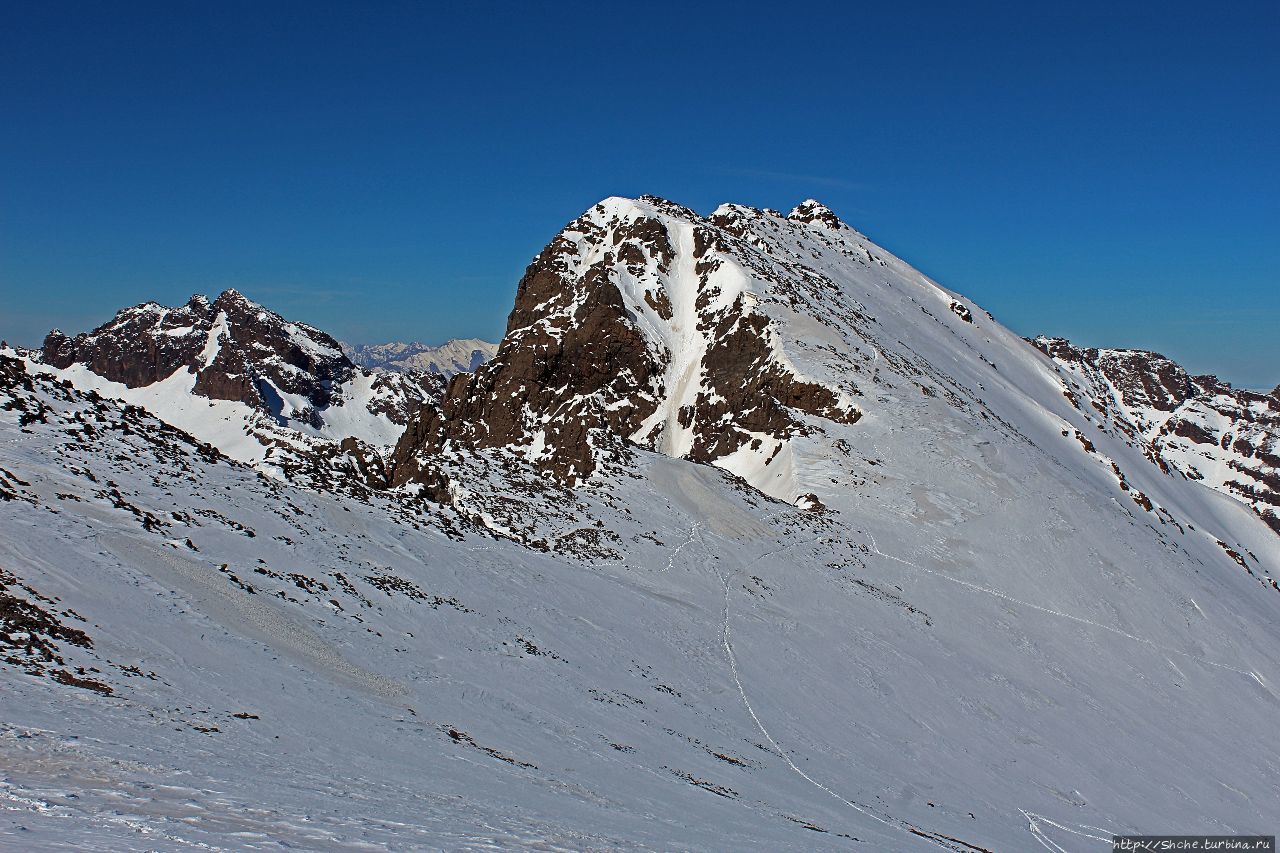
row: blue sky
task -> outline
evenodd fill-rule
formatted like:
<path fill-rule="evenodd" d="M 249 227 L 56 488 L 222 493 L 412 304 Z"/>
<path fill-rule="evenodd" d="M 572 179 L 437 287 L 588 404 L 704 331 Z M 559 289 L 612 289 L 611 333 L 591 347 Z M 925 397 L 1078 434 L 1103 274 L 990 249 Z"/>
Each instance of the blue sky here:
<path fill-rule="evenodd" d="M 84 331 L 125 305 L 152 299 L 173 303 L 232 286 L 284 313 L 356 342 L 500 335 L 522 268 L 565 222 L 605 195 L 659 194 L 706 212 L 725 200 L 784 209 L 815 196 L 869 236 L 1024 334 L 1059 333 L 1088 344 L 1153 348 L 1245 387 L 1280 384 L 1280 162 L 1279 4 L 1001 4 L 702 3 L 594 4 L 13 3 L 0 8 L 0 338 L 34 345 L 50 327 Z"/>

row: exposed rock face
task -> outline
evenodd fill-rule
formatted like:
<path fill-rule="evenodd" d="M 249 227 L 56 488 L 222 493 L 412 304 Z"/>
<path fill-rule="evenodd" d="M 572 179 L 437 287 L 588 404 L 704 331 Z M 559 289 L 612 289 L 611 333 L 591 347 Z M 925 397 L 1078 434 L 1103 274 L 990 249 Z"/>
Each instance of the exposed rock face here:
<path fill-rule="evenodd" d="M 151 302 L 121 311 L 110 323 L 71 339 L 56 330 L 47 337 L 42 351 L 46 362 L 63 369 L 78 361 L 99 375 L 132 388 L 159 382 L 183 367 L 196 375 L 195 393 L 213 399 L 236 400 L 268 411 L 277 404 L 272 391 L 304 396 L 317 408 L 329 405 L 333 387 L 351 379 L 355 368 L 334 339 L 306 324 L 290 323 L 230 289 L 211 303 L 203 296 L 193 296 L 186 305 L 172 310 Z"/>
<path fill-rule="evenodd" d="M 443 397 L 448 385 L 441 374 L 414 371 L 364 373 L 370 381 L 370 392 L 366 405 L 368 411 L 376 415 L 383 415 L 392 422 L 403 426 L 407 425 L 423 405 L 436 406 Z"/>
<path fill-rule="evenodd" d="M 212 306 L 204 296 L 193 296 L 185 306 L 171 310 L 152 302 L 122 310 L 109 322 L 91 332 L 69 338 L 56 328 L 44 340 L 42 355 L 46 362 L 62 369 L 79 362 L 98 375 L 131 388 L 148 385 L 166 378 L 178 369 L 195 365 L 205 345 L 214 317 Z"/>
<path fill-rule="evenodd" d="M 813 199 L 808 199 L 793 209 L 788 218 L 793 221 L 807 224 L 812 223 L 818 223 L 829 229 L 837 232 L 846 226 L 830 209 Z"/>
<path fill-rule="evenodd" d="M 1175 472 L 1231 495 L 1251 506 L 1273 528 L 1280 534 L 1280 395 L 1237 389 L 1213 376 L 1191 376 L 1178 364 L 1156 353 L 1137 350 L 1079 348 L 1064 339 L 1040 337 L 1031 342 L 1067 371 L 1073 382 L 1078 404 L 1086 401 L 1105 428 L 1113 429 L 1142 444 L 1149 459 L 1166 471 Z"/>
<path fill-rule="evenodd" d="M 585 478 L 595 467 L 591 433 L 600 441 L 631 434 L 658 405 L 652 390 L 662 370 L 641 332 L 629 320 L 621 292 L 608 279 L 619 255 L 607 250 L 592 262 L 591 255 L 609 239 L 609 233 L 588 214 L 571 224 L 533 260 L 520 282 L 504 338 L 495 357 L 474 374 L 455 377 L 439 410 L 427 409 L 398 445 L 394 459 L 394 481 L 398 484 L 424 477 L 414 459 L 442 451 L 450 441 L 472 447 L 528 446 L 546 468 L 563 479 Z M 642 221 L 636 230 L 654 237 L 660 230 Z M 670 254 L 669 246 L 656 244 L 650 248 Z M 637 246 L 622 251 L 634 255 L 643 251 Z M 541 448 L 532 447 L 536 436 Z"/>
<path fill-rule="evenodd" d="M 786 440 L 813 428 L 804 415 L 853 423 L 860 415 L 840 390 L 800 377 L 782 354 L 768 316 L 755 307 L 773 282 L 751 279 L 749 271 L 761 267 L 760 250 L 741 239 L 740 220 L 732 215 L 707 218 L 660 198 L 645 197 L 639 200 L 608 199 L 569 224 L 533 261 L 520 282 L 505 336 L 494 358 L 474 373 L 455 378 L 440 409 L 426 409 L 397 445 L 391 482 L 401 485 L 431 476 L 431 458 L 451 447 L 512 447 L 563 481 L 576 482 L 590 476 L 600 460 L 631 444 L 698 461 L 718 463 L 741 450 L 775 455 Z M 816 201 L 794 212 L 794 222 L 832 230 L 846 227 Z"/>

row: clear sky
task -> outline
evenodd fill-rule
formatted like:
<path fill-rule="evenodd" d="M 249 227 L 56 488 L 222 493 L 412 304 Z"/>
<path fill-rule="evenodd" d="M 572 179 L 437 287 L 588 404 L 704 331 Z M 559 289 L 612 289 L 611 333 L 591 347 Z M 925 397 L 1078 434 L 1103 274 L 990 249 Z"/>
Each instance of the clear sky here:
<path fill-rule="evenodd" d="M 878 242 L 1024 334 L 1055 333 L 1092 345 L 1149 347 L 1248 387 L 1280 384 L 1280 48 L 1280 2 L 1184 3 L 479 3 L 102 3 L 10 0 L 0 5 L 0 338 L 36 345 L 51 326 L 79 332 L 106 320 L 117 308 L 151 299 L 171 304 L 233 286 L 268 306 L 354 342 L 500 335 L 522 268 L 560 227 L 603 196 L 655 193 L 707 212 L 724 200 L 785 209 L 812 195 Z"/>

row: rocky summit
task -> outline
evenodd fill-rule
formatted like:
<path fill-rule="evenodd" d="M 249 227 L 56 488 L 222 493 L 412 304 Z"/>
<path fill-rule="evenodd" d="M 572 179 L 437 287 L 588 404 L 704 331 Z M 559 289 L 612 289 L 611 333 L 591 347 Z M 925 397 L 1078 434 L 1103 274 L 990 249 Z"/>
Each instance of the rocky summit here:
<path fill-rule="evenodd" d="M 413 344 L 354 349 L 231 292 L 176 308 L 140 304 L 85 335 L 50 334 L 42 351 L 0 350 L 0 805 L 0 847 L 103 849 L 301 847 L 310 849 L 1107 850 L 1117 834 L 1274 832 L 1280 749 L 1269 736 L 1280 704 L 1280 396 L 1244 391 L 1145 351 L 1083 348 L 1059 338 L 1022 339 L 979 306 L 892 256 L 815 199 L 784 212 L 727 204 L 706 214 L 649 196 L 605 199 L 562 228 L 528 266 L 493 357 L 466 342 L 433 370 L 416 366 Z"/>
<path fill-rule="evenodd" d="M 199 294 L 177 309 L 148 303 L 121 310 L 112 320 L 90 332 L 70 337 L 55 329 L 46 338 L 36 360 L 85 386 L 116 394 L 146 408 L 245 461 L 259 460 L 273 447 L 308 439 L 354 439 L 375 446 L 394 442 L 412 414 L 443 395 L 444 381 L 438 374 L 419 371 L 377 373 L 356 366 L 332 337 L 306 324 L 289 321 L 231 289 L 212 300 Z"/>
<path fill-rule="evenodd" d="M 42 352 L 47 363 L 63 369 L 80 362 L 103 378 L 132 388 L 160 382 L 182 368 L 195 376 L 192 393 L 212 399 L 237 401 L 266 410 L 282 408 L 281 393 L 302 397 L 316 410 L 330 405 L 332 388 L 351 379 L 355 369 L 331 337 L 304 324 L 289 323 L 230 289 L 211 302 L 205 296 L 193 296 L 186 305 L 173 309 L 149 303 L 122 311 L 109 323 L 71 340 L 56 329 L 47 336 Z"/>
<path fill-rule="evenodd" d="M 791 437 L 819 427 L 814 419 L 853 424 L 861 415 L 853 399 L 860 391 L 850 377 L 823 382 L 801 377 L 783 352 L 787 315 L 802 303 L 841 332 L 853 329 L 823 298 L 822 288 L 836 285 L 801 259 L 807 245 L 818 259 L 852 252 L 858 237 L 825 208 L 809 202 L 785 218 L 727 205 L 707 219 L 661 198 L 636 199 L 607 199 L 564 228 L 535 259 L 522 278 L 501 347 L 491 362 L 451 386 L 441 408 L 428 410 L 396 448 L 396 482 L 411 482 L 431 458 L 450 446 L 520 448 L 532 462 L 571 483 L 592 475 L 600 455 L 631 445 L 747 473 L 754 486 L 794 481 L 782 452 Z M 834 378 L 839 366 L 827 364 L 823 373 Z"/>

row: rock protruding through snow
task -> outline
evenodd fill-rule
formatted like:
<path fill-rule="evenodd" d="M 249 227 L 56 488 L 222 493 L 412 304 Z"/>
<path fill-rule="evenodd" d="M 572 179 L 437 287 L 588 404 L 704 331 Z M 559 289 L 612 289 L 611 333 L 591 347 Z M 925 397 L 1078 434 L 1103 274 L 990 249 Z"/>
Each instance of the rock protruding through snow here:
<path fill-rule="evenodd" d="M 394 482 L 400 484 L 433 478 L 433 458 L 451 448 L 511 447 L 565 482 L 579 482 L 589 478 L 603 459 L 616 458 L 630 444 L 697 461 L 725 465 L 736 472 L 786 467 L 785 443 L 819 427 L 813 418 L 853 424 L 861 413 L 841 389 L 803 376 L 786 356 L 783 341 L 760 302 L 779 290 L 777 277 L 769 275 L 768 253 L 713 217 L 706 218 L 664 199 L 645 197 L 638 200 L 608 198 L 565 227 L 533 261 L 520 282 L 505 336 L 494 358 L 471 375 L 454 380 L 440 409 L 427 409 L 401 440 L 394 458 Z M 839 228 L 813 206 L 792 227 L 818 221 L 824 229 Z M 748 481 L 769 491 L 768 478 L 745 473 Z"/>

